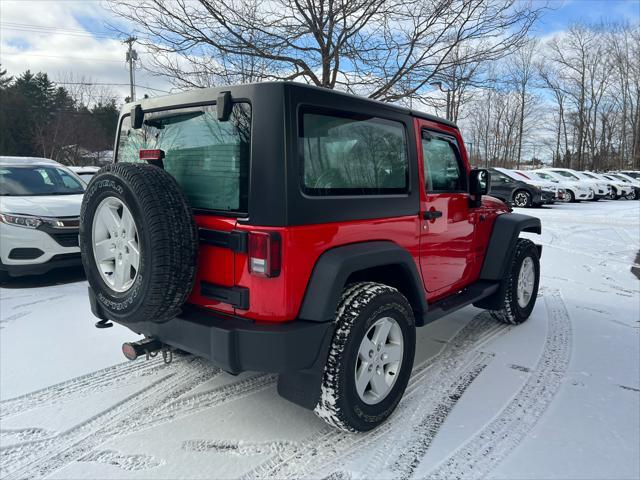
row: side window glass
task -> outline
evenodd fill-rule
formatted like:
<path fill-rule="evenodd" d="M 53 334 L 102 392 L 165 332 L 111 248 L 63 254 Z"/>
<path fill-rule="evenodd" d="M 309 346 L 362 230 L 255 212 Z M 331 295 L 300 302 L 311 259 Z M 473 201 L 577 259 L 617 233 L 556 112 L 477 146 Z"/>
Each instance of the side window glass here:
<path fill-rule="evenodd" d="M 425 187 L 428 192 L 455 192 L 466 191 L 466 187 L 465 176 L 462 170 L 453 146 L 449 141 L 436 137 L 422 138 L 422 146 L 424 161 L 424 172 L 426 184 Z"/>
<path fill-rule="evenodd" d="M 407 193 L 409 165 L 407 151 L 407 143 L 402 123 L 381 118 L 343 112 L 335 114 L 310 112 L 305 112 L 302 116 L 302 128 L 300 142 L 303 169 L 302 182 L 303 191 L 309 195 L 319 196 L 340 195 L 378 195 Z"/>

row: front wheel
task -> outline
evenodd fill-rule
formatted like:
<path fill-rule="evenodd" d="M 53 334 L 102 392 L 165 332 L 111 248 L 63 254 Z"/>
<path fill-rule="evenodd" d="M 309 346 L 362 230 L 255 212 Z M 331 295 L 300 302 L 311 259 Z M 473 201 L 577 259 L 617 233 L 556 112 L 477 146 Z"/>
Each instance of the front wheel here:
<path fill-rule="evenodd" d="M 565 193 L 564 201 L 567 203 L 571 203 L 575 201 L 575 197 L 574 193 L 570 190 L 566 190 Z"/>
<path fill-rule="evenodd" d="M 528 319 L 534 307 L 537 297 L 540 274 L 539 253 L 534 243 L 526 239 L 518 239 L 514 256 L 507 280 L 507 287 L 502 309 L 491 312 L 492 316 L 503 323 L 512 324 L 520 324 Z"/>
<path fill-rule="evenodd" d="M 532 196 L 528 191 L 524 190 L 519 190 L 514 194 L 513 198 L 513 202 L 514 206 L 522 208 L 532 207 Z"/>
<path fill-rule="evenodd" d="M 631 193 L 626 196 L 626 199 L 629 200 L 633 200 L 637 199 L 638 196 L 635 190 L 635 189 L 631 191 Z"/>
<path fill-rule="evenodd" d="M 346 431 L 354 432 L 371 430 L 385 421 L 393 412 L 402 398 L 412 370 L 415 348 L 415 333 L 414 318 L 411 307 L 405 297 L 393 287 L 377 283 L 364 282 L 351 285 L 344 290 L 337 312 L 336 327 L 322 380 L 320 399 L 314 410 L 317 415 L 331 425 Z"/>

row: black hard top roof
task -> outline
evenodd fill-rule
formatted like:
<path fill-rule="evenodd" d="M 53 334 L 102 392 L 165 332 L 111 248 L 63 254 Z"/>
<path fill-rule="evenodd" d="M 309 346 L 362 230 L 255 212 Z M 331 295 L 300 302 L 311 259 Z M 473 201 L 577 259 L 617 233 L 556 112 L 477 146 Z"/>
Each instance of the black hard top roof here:
<path fill-rule="evenodd" d="M 187 105 L 203 101 L 207 99 L 212 100 L 216 98 L 219 92 L 230 91 L 233 97 L 235 93 L 241 94 L 250 91 L 257 95 L 262 90 L 266 90 L 284 86 L 300 89 L 310 89 L 333 95 L 343 96 L 347 99 L 356 99 L 374 104 L 384 108 L 394 110 L 398 112 L 431 121 L 437 122 L 457 129 L 458 127 L 454 122 L 423 112 L 384 102 L 348 93 L 290 81 L 266 82 L 232 85 L 192 90 L 187 92 L 149 98 L 123 105 L 122 113 L 128 113 L 133 105 L 140 104 L 144 110 L 166 107 L 174 105 Z"/>

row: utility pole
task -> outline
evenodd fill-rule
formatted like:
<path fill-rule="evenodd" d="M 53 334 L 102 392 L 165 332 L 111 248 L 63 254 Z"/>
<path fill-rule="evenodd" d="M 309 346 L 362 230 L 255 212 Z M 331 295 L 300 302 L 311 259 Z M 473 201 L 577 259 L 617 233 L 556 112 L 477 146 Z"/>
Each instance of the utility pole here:
<path fill-rule="evenodd" d="M 130 89 L 130 101 L 135 101 L 135 77 L 134 70 L 135 62 L 138 58 L 137 53 L 133 48 L 133 43 L 137 40 L 136 37 L 129 36 L 123 43 L 128 44 L 128 50 L 126 54 L 126 60 L 129 65 Z"/>

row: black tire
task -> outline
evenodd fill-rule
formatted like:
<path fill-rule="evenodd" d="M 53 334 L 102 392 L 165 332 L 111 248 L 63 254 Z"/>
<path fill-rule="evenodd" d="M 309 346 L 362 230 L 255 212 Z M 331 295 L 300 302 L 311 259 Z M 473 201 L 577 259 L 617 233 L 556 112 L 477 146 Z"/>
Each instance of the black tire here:
<path fill-rule="evenodd" d="M 528 208 L 532 206 L 532 197 L 529 191 L 523 190 L 517 190 L 513 195 L 513 206 L 521 208 Z"/>
<path fill-rule="evenodd" d="M 512 263 L 507 280 L 507 287 L 502 310 L 490 311 L 493 317 L 501 322 L 514 325 L 523 323 L 528 319 L 535 305 L 539 286 L 540 272 L 539 256 L 538 251 L 534 243 L 526 239 L 518 239 Z M 533 292 L 525 307 L 521 306 L 518 301 L 518 279 L 522 265 L 526 258 L 530 258 L 533 262 L 535 276 L 533 284 Z"/>
<path fill-rule="evenodd" d="M 565 201 L 568 203 L 572 203 L 576 201 L 574 193 L 570 190 L 566 190 L 565 193 Z"/>
<path fill-rule="evenodd" d="M 402 398 L 411 374 L 415 350 L 415 324 L 412 310 L 406 298 L 393 287 L 377 283 L 365 282 L 351 285 L 345 289 L 337 310 L 336 327 L 323 376 L 321 397 L 314 410 L 317 415 L 331 425 L 343 430 L 353 432 L 368 431 L 383 423 L 393 412 Z M 358 359 L 358 351 L 362 340 L 369 329 L 376 321 L 385 317 L 390 317 L 396 321 L 402 333 L 404 349 L 396 380 L 388 394 L 379 402 L 373 405 L 363 402 L 356 389 L 355 372 Z"/>
<path fill-rule="evenodd" d="M 80 242 L 83 264 L 88 281 L 95 293 L 97 300 L 108 318 L 123 323 L 143 321 L 165 322 L 176 316 L 193 288 L 196 273 L 198 248 L 196 227 L 191 210 L 184 194 L 173 177 L 158 167 L 146 164 L 117 163 L 105 167 L 90 181 L 83 199 L 80 218 Z M 129 210 L 136 224 L 140 249 L 139 271 L 127 291 L 120 292 L 113 290 L 102 277 L 94 259 L 92 235 L 93 221 L 97 209 L 103 200 L 112 196 L 122 202 Z"/>

